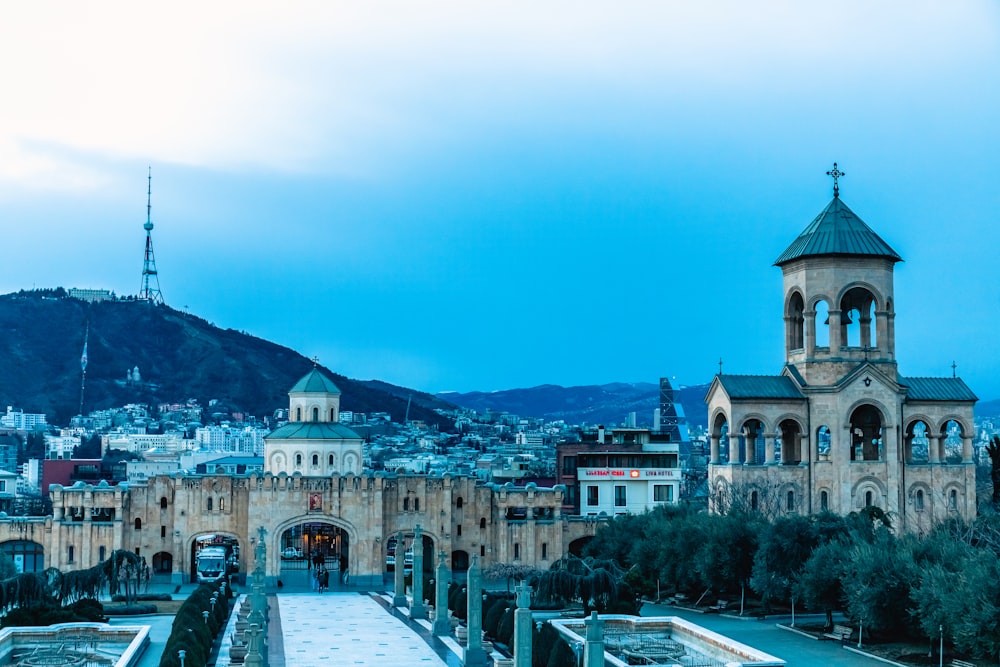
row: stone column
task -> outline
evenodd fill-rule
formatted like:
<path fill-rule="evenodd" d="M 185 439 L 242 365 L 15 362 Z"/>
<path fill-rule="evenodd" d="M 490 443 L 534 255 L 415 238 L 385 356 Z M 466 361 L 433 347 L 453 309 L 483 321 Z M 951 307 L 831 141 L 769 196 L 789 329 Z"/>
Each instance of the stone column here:
<path fill-rule="evenodd" d="M 771 465 L 775 464 L 775 434 L 764 434 L 765 452 L 765 465 Z"/>
<path fill-rule="evenodd" d="M 427 608 L 423 601 L 423 553 L 422 532 L 419 524 L 415 526 L 415 533 L 413 545 L 412 589 L 413 593 L 413 599 L 410 616 L 414 619 L 427 619 Z"/>
<path fill-rule="evenodd" d="M 804 347 L 807 357 L 813 357 L 815 353 L 816 329 L 816 310 L 808 310 L 803 312 L 804 320 Z"/>
<path fill-rule="evenodd" d="M 485 667 L 487 663 L 486 654 L 482 646 L 482 575 L 478 560 L 478 555 L 473 555 L 468 573 L 467 584 L 467 617 L 468 637 L 463 656 L 463 664 L 467 667 Z"/>
<path fill-rule="evenodd" d="M 710 463 L 715 465 L 720 463 L 720 437 L 714 435 L 710 437 Z"/>
<path fill-rule="evenodd" d="M 837 308 L 831 307 L 828 314 L 829 326 L 829 345 L 831 355 L 836 356 L 845 342 L 843 339 L 841 328 L 841 311 Z"/>
<path fill-rule="evenodd" d="M 450 572 L 446 565 L 447 554 L 441 550 L 438 555 L 439 562 L 436 570 L 435 581 L 435 619 L 433 627 L 433 634 L 440 636 L 450 634 L 451 626 L 448 616 L 448 587 L 451 577 Z"/>
<path fill-rule="evenodd" d="M 973 446 L 971 437 L 962 435 L 962 459 L 963 463 L 973 463 Z"/>
<path fill-rule="evenodd" d="M 928 437 L 928 463 L 941 463 L 940 450 L 940 444 L 941 440 L 940 436 L 930 435 Z"/>
<path fill-rule="evenodd" d="M 812 450 L 810 446 L 810 440 L 809 435 L 800 433 L 797 437 L 798 439 L 798 453 L 800 462 L 804 461 L 805 462 L 811 463 L 815 460 L 812 456 Z"/>
<path fill-rule="evenodd" d="M 744 439 L 744 460 L 745 464 L 750 465 L 756 464 L 755 451 L 756 437 L 756 433 L 744 431 L 743 435 Z"/>
<path fill-rule="evenodd" d="M 584 652 L 584 658 L 583 663 L 584 667 L 604 667 L 605 663 L 604 656 L 604 644 L 603 621 L 599 620 L 596 610 L 584 622 L 587 628 L 587 637 Z"/>
<path fill-rule="evenodd" d="M 514 615 L 514 667 L 532 667 L 532 616 L 530 608 L 531 593 L 533 589 L 523 580 L 516 588 L 516 609 Z"/>
<path fill-rule="evenodd" d="M 405 592 L 405 580 L 404 576 L 405 562 L 405 536 L 401 533 L 396 542 L 394 561 L 394 591 L 393 606 L 398 607 L 407 607 L 408 604 Z"/>

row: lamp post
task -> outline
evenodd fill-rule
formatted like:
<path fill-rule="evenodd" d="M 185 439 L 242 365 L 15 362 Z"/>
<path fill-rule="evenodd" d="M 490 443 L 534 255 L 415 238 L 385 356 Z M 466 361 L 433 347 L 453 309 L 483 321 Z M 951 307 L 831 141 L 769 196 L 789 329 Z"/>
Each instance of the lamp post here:
<path fill-rule="evenodd" d="M 179 651 L 178 649 L 178 655 L 180 663 L 180 667 L 184 667 L 185 662 L 186 652 L 184 649 L 180 649 Z"/>
<path fill-rule="evenodd" d="M 206 626 L 208 623 L 209 615 L 209 611 L 206 610 L 202 612 L 202 613 Z"/>

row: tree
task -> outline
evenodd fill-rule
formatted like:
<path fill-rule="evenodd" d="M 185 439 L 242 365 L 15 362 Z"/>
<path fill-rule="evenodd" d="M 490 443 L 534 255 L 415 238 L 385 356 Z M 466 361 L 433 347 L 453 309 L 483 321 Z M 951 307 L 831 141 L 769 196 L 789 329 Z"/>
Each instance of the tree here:
<path fill-rule="evenodd" d="M 772 600 L 786 600 L 793 596 L 794 584 L 819 541 L 817 526 L 810 518 L 799 515 L 785 515 L 764 526 L 761 532 L 760 545 L 753 562 L 753 574 L 749 584 L 760 595 L 766 607 Z"/>
<path fill-rule="evenodd" d="M 832 612 L 842 606 L 843 591 L 841 583 L 851 544 L 845 539 L 832 541 L 819 545 L 812 553 L 804 565 L 795 584 L 796 595 L 802 599 L 808 608 L 826 613 L 826 627 L 831 630 L 833 626 Z"/>
<path fill-rule="evenodd" d="M 695 556 L 695 565 L 704 586 L 722 594 L 733 592 L 738 585 L 741 595 L 741 615 L 745 599 L 745 590 L 753 570 L 754 558 L 758 548 L 758 523 L 753 517 L 737 514 L 730 514 L 711 521 L 706 532 L 705 539 Z"/>
<path fill-rule="evenodd" d="M 903 611 L 909 606 L 909 581 L 917 577 L 909 549 L 900 547 L 899 541 L 888 530 L 878 530 L 871 542 L 855 542 L 850 551 L 843 570 L 842 584 L 847 611 L 850 617 L 861 622 L 872 632 L 882 632 L 889 636 L 901 636 L 907 633 L 909 620 Z"/>
<path fill-rule="evenodd" d="M 990 458 L 991 463 L 992 499 L 994 506 L 1000 507 L 1000 436 L 994 435 L 990 442 L 986 446 L 986 450 Z"/>
<path fill-rule="evenodd" d="M 585 617 L 592 610 L 603 612 L 618 596 L 625 572 L 614 560 L 601 560 L 588 557 L 583 559 L 570 555 L 555 562 L 549 570 L 542 573 L 535 582 L 538 601 L 544 603 L 578 601 L 582 603 Z"/>

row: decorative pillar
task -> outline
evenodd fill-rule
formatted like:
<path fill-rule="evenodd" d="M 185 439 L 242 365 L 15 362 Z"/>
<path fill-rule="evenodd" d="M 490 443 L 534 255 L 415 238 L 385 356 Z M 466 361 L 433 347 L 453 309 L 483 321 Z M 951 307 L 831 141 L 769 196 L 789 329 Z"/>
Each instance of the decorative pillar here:
<path fill-rule="evenodd" d="M 756 432 L 744 430 L 743 432 L 744 444 L 744 463 L 748 465 L 752 465 L 756 464 L 755 448 L 756 442 Z"/>
<path fill-rule="evenodd" d="M 486 654 L 482 646 L 482 575 L 478 560 L 478 555 L 473 555 L 467 578 L 467 619 L 468 637 L 463 656 L 464 667 L 485 667 L 487 663 Z"/>
<path fill-rule="evenodd" d="M 710 438 L 710 464 L 716 465 L 720 463 L 720 437 L 713 435 Z"/>
<path fill-rule="evenodd" d="M 797 437 L 798 439 L 798 458 L 801 463 L 803 461 L 811 463 L 815 460 L 812 456 L 812 450 L 810 446 L 810 439 L 808 435 L 800 433 Z"/>
<path fill-rule="evenodd" d="M 828 312 L 829 330 L 829 345 L 831 355 L 837 355 L 845 343 L 841 326 L 841 310 L 832 308 Z"/>
<path fill-rule="evenodd" d="M 962 459 L 963 463 L 973 463 L 973 453 L 972 438 L 968 436 L 962 435 Z"/>
<path fill-rule="evenodd" d="M 532 617 L 530 606 L 532 588 L 523 580 L 516 588 L 516 609 L 514 615 L 514 667 L 532 667 Z"/>
<path fill-rule="evenodd" d="M 445 563 L 448 554 L 441 550 L 438 555 L 439 562 L 436 569 L 435 600 L 435 618 L 433 628 L 433 634 L 438 636 L 449 635 L 451 630 L 451 625 L 448 616 L 448 587 L 451 577 L 449 570 Z"/>
<path fill-rule="evenodd" d="M 249 639 L 248 646 L 248 651 L 244 663 L 245 667 L 264 667 L 262 648 L 261 645 L 263 632 L 260 626 L 252 623 L 247 631 L 247 635 Z"/>
<path fill-rule="evenodd" d="M 393 607 L 407 607 L 408 604 L 405 592 L 405 577 L 404 573 L 405 565 L 405 536 L 401 533 L 396 542 L 394 561 L 394 590 Z"/>
<path fill-rule="evenodd" d="M 940 448 L 941 437 L 934 435 L 928 435 L 928 463 L 941 463 Z"/>
<path fill-rule="evenodd" d="M 764 433 L 765 451 L 765 465 L 771 465 L 775 464 L 775 435 Z"/>
<path fill-rule="evenodd" d="M 599 620 L 597 612 L 595 610 L 584 622 L 587 628 L 587 638 L 584 651 L 584 658 L 583 663 L 584 667 L 604 667 L 605 663 L 604 656 L 604 644 L 603 621 Z"/>
<path fill-rule="evenodd" d="M 414 619 L 427 619 L 427 608 L 423 601 L 423 551 L 422 532 L 419 524 L 415 526 L 415 534 L 412 548 L 413 552 L 412 583 L 413 599 L 410 616 Z"/>
<path fill-rule="evenodd" d="M 816 310 L 808 310 L 803 312 L 804 320 L 804 349 L 807 357 L 812 358 L 815 353 L 816 329 Z"/>

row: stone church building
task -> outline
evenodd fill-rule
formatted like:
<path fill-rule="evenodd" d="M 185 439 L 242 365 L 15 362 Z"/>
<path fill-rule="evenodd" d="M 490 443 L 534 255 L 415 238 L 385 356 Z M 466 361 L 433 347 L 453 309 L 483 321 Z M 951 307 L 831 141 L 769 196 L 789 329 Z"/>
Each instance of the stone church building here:
<path fill-rule="evenodd" d="M 142 483 L 51 485 L 52 517 L 0 518 L 0 546 L 23 572 L 54 567 L 69 571 L 94 566 L 118 548 L 144 556 L 155 574 L 180 584 L 196 579 L 197 551 L 210 544 L 225 544 L 237 560 L 239 572 L 249 572 L 256 542 L 263 532 L 267 547 L 266 573 L 270 583 L 307 581 L 308 560 L 319 554 L 354 586 L 381 587 L 397 556 L 410 552 L 419 525 L 425 554 L 424 569 L 429 572 L 442 552 L 450 568 L 463 571 L 475 554 L 485 568 L 497 563 L 547 567 L 570 551 L 576 553 L 595 532 L 599 519 L 563 515 L 565 488 L 487 484 L 467 475 L 406 475 L 362 470 L 362 437 L 339 422 L 340 390 L 315 367 L 289 391 L 289 421 L 265 437 L 265 472 L 238 475 L 179 472 L 154 476 Z"/>
<path fill-rule="evenodd" d="M 973 408 L 977 398 L 959 377 L 906 377 L 897 369 L 893 269 L 902 258 L 840 199 L 834 165 L 834 198 L 774 262 L 782 271 L 785 363 L 777 375 L 734 375 L 718 373 L 707 392 L 710 435 L 709 483 L 713 511 L 725 512 L 736 504 L 770 514 L 789 513 L 811 514 L 829 510 L 843 515 L 873 504 L 890 514 L 897 529 L 918 533 L 953 514 L 969 520 L 976 516 Z"/>

